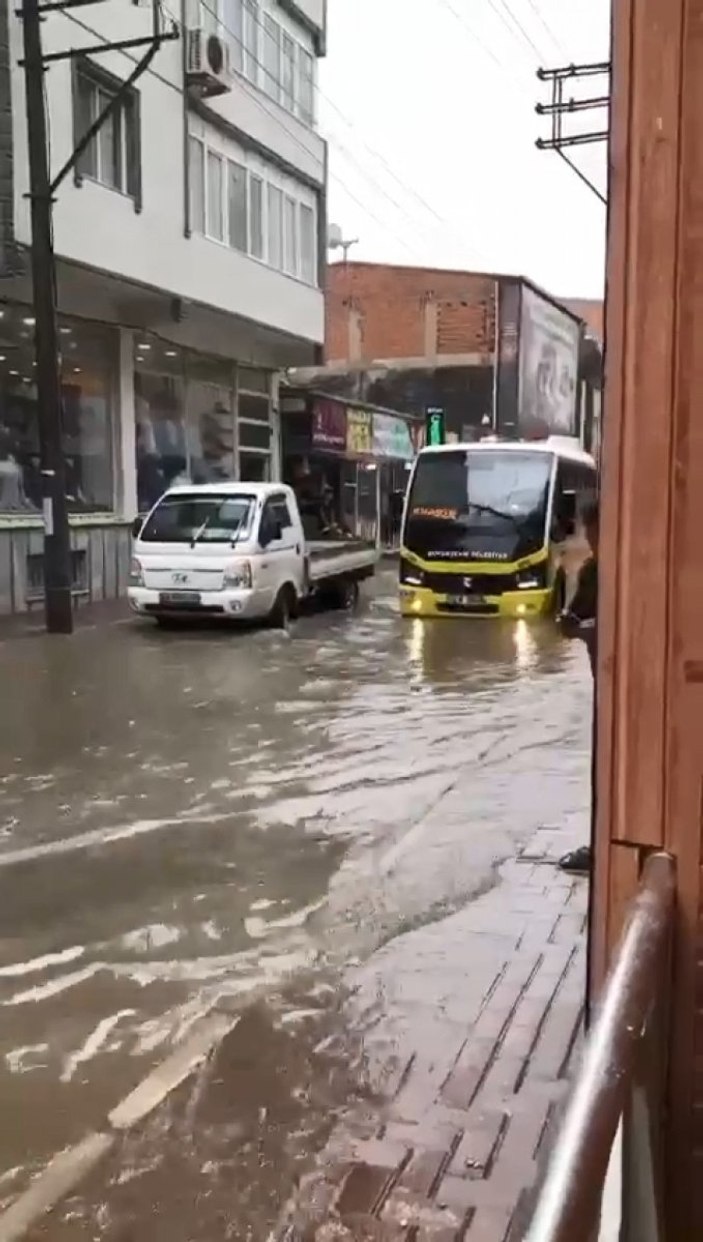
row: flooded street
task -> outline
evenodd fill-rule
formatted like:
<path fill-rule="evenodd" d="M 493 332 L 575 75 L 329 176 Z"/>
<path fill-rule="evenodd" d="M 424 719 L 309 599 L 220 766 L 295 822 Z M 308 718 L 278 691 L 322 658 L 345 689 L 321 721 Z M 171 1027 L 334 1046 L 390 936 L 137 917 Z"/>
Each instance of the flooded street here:
<path fill-rule="evenodd" d="M 80 1139 L 165 1056 L 199 1017 L 216 1007 L 232 1016 L 234 1027 L 208 1071 L 176 1092 L 111 1160 L 109 1204 L 98 1179 L 68 1203 L 37 1238 L 192 1241 L 265 1238 L 296 1174 L 351 1097 L 378 1089 L 375 1026 L 388 1020 L 389 996 L 377 971 L 372 997 L 362 974 L 380 950 L 390 976 L 412 930 L 447 919 L 491 885 L 496 866 L 539 828 L 580 813 L 587 798 L 591 690 L 585 652 L 560 640 L 552 625 L 488 621 L 400 621 L 393 570 L 387 570 L 368 591 L 357 615 L 312 616 L 299 621 L 292 635 L 195 629 L 166 634 L 138 621 L 83 630 L 72 639 L 18 638 L 0 644 L 5 696 L 0 715 L 0 1100 L 7 1123 L 0 1138 L 0 1198 L 6 1203 L 57 1150 Z M 159 1218 L 145 1219 L 152 1201 L 165 1205 Z"/>

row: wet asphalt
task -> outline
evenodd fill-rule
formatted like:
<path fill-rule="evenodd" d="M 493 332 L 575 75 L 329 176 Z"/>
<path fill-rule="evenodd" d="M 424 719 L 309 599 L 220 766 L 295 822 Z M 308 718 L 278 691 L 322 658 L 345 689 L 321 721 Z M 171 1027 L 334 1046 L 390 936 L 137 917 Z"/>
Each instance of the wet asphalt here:
<path fill-rule="evenodd" d="M 21 637 L 0 642 L 3 695 L 0 717 L 0 1073 L 0 1203 L 9 1201 L 54 1152 L 79 1139 L 164 1056 L 198 1017 L 217 1003 L 239 1020 L 217 1059 L 121 1148 L 106 1176 L 73 1198 L 38 1238 L 186 1242 L 265 1238 L 291 1185 L 350 1098 L 374 1089 L 368 1058 L 370 1028 L 384 1021 L 383 969 L 374 974 L 374 997 L 354 1007 L 359 975 L 382 949 L 388 972 L 418 927 L 447 918 L 492 883 L 496 863 L 519 847 L 540 824 L 557 824 L 587 799 L 590 686 L 585 652 L 561 640 L 551 623 L 400 619 L 392 566 L 366 590 L 357 613 L 307 616 L 289 634 L 197 628 L 165 633 L 140 620 L 88 628 L 69 639 Z M 442 817 L 442 800 L 454 793 L 453 812 Z"/>

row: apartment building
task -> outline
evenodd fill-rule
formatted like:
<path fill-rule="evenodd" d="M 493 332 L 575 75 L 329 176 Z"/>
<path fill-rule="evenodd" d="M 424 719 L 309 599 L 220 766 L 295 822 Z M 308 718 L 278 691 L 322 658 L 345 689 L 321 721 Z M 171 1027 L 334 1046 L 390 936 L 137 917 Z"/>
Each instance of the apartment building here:
<path fill-rule="evenodd" d="M 275 478 L 280 470 L 276 373 L 283 367 L 312 365 L 322 357 L 327 149 L 316 128 L 316 66 L 325 49 L 325 0 L 163 0 L 157 8 L 160 33 L 172 33 L 93 139 L 57 193 L 54 212 L 65 437 L 74 559 L 74 588 L 79 601 L 119 594 L 127 578 L 130 521 L 176 479 Z M 13 3 L 3 0 L 0 9 L 0 613 L 25 610 L 41 600 L 43 591 L 41 502 L 29 250 L 28 166 L 21 22 Z M 73 50 L 71 58 L 51 63 L 45 78 L 53 175 L 64 166 L 76 144 L 134 69 L 144 49 L 123 45 L 152 33 L 153 5 L 123 0 L 100 0 L 48 13 L 41 24 L 45 55 Z"/>

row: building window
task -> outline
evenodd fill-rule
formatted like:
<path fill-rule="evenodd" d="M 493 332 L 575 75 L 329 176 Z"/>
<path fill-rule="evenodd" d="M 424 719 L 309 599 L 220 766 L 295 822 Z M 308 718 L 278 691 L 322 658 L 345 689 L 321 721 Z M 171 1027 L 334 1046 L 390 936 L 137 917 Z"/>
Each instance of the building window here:
<path fill-rule="evenodd" d="M 205 155 L 203 142 L 191 136 L 189 140 L 190 182 L 189 188 L 190 210 L 190 229 L 199 233 L 205 233 L 205 176 L 204 163 Z"/>
<path fill-rule="evenodd" d="M 257 0 L 244 0 L 244 60 L 243 67 L 245 76 L 255 84 L 258 80 L 259 54 L 259 38 L 260 20 Z"/>
<path fill-rule="evenodd" d="M 298 104 L 300 117 L 307 125 L 312 125 L 314 120 L 314 57 L 305 49 L 300 46 L 298 50 L 299 64 L 299 81 Z"/>
<path fill-rule="evenodd" d="M 289 275 L 297 275 L 297 205 L 294 199 L 285 195 L 284 204 L 283 227 L 283 270 Z"/>
<path fill-rule="evenodd" d="M 277 270 L 282 270 L 283 246 L 282 234 L 283 220 L 283 195 L 281 190 L 269 184 L 268 189 L 268 219 L 267 223 L 268 239 L 268 263 Z"/>
<path fill-rule="evenodd" d="M 243 166 L 229 161 L 229 183 L 228 198 L 229 220 L 229 242 L 232 247 L 246 254 L 248 249 L 248 215 L 247 192 L 247 171 Z"/>
<path fill-rule="evenodd" d="M 139 114 L 139 95 L 135 88 L 131 88 L 106 119 L 80 156 L 76 166 L 76 177 L 78 184 L 85 177 L 109 188 L 131 197 L 140 205 L 141 192 Z M 118 79 L 86 60 L 78 60 L 74 66 L 73 87 L 74 141 L 79 142 L 115 96 L 123 84 Z"/>
<path fill-rule="evenodd" d="M 280 91 L 281 57 L 280 47 L 281 33 L 280 27 L 273 17 L 267 14 L 264 23 L 264 54 L 263 58 L 264 70 L 263 82 L 266 93 L 273 99 L 278 102 Z"/>
<path fill-rule="evenodd" d="M 113 410 L 118 377 L 118 355 L 117 334 L 113 328 L 59 318 L 61 349 L 61 388 L 64 456 L 66 465 L 66 486 L 69 509 L 75 512 L 106 512 L 114 508 L 113 456 Z M 0 513 L 40 514 L 43 507 L 33 322 L 27 307 L 6 303 L 2 307 L 2 353 L 0 357 Z"/>
<path fill-rule="evenodd" d="M 257 259 L 264 259 L 264 240 L 263 213 L 264 209 L 263 194 L 263 182 L 261 178 L 251 174 L 249 180 L 250 196 L 250 254 Z"/>
<path fill-rule="evenodd" d="M 289 194 L 248 167 L 244 160 L 225 160 L 223 155 L 208 148 L 199 137 L 191 136 L 189 145 L 191 229 L 214 240 L 224 241 L 235 250 L 265 263 L 272 268 L 316 286 L 318 282 L 317 261 L 317 211 L 315 202 L 302 203 L 295 193 Z"/>
<path fill-rule="evenodd" d="M 307 283 L 316 284 L 316 253 L 315 216 L 312 208 L 301 203 L 300 208 L 300 277 Z"/>
<path fill-rule="evenodd" d="M 243 0 L 223 0 L 223 26 L 230 48 L 230 65 L 233 70 L 242 72 L 244 61 L 244 37 Z"/>
<path fill-rule="evenodd" d="M 293 111 L 295 106 L 295 54 L 296 46 L 294 41 L 287 33 L 283 31 L 281 46 L 281 102 L 288 110 Z"/>
<path fill-rule="evenodd" d="M 208 236 L 219 241 L 224 241 L 223 177 L 223 158 L 208 150 L 207 158 L 206 230 Z"/>

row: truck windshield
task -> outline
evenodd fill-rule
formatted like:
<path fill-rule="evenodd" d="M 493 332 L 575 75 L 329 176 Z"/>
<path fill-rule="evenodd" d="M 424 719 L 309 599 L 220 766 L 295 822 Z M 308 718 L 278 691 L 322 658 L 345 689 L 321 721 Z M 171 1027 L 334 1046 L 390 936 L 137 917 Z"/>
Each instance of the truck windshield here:
<path fill-rule="evenodd" d="M 242 494 L 233 495 L 209 493 L 185 494 L 165 495 L 147 520 L 139 536 L 140 541 L 151 542 L 210 543 L 230 543 L 249 534 L 254 510 L 254 496 Z"/>
<path fill-rule="evenodd" d="M 550 453 L 498 449 L 462 450 L 422 455 L 418 460 L 408 504 L 404 543 L 420 554 L 430 548 L 459 552 L 487 544 L 492 539 L 524 548 L 540 545 L 544 537 L 547 505 L 553 460 Z"/>

